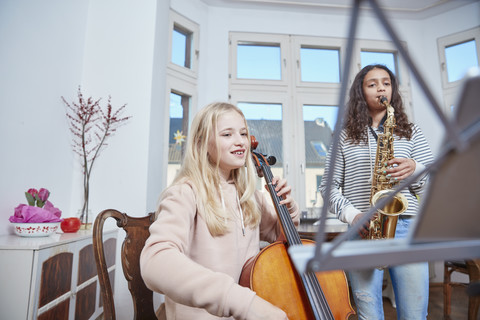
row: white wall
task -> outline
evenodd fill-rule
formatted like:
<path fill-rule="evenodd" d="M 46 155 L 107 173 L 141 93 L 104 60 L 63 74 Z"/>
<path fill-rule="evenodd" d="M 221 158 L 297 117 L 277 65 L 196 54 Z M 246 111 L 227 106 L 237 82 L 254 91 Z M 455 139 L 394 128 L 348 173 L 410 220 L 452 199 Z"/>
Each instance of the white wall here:
<path fill-rule="evenodd" d="M 155 150 L 155 144 L 158 140 L 155 123 L 159 123 L 158 113 L 164 106 L 166 51 L 169 2 L 151 0 L 138 2 L 129 0 L 69 1 L 1 0 L 0 5 L 0 98 L 0 138 L 0 174 L 0 234 L 12 233 L 8 218 L 19 203 L 25 203 L 24 192 L 29 188 L 47 187 L 51 192 L 51 201 L 63 211 L 63 217 L 73 216 L 81 206 L 82 194 L 81 167 L 70 146 L 71 138 L 65 118 L 65 107 L 59 97 L 63 96 L 70 102 L 76 99 L 77 88 L 80 84 L 85 97 L 103 98 L 104 103 L 111 94 L 114 108 L 127 103 L 126 114 L 133 118 L 115 134 L 93 168 L 91 182 L 90 205 L 94 213 L 109 208 L 115 208 L 135 216 L 154 210 L 156 198 L 161 190 L 161 178 L 149 175 L 149 167 L 162 167 L 162 158 Z M 129 293 L 119 265 L 115 287 L 119 319 L 131 319 L 133 314 Z"/>
<path fill-rule="evenodd" d="M 132 215 L 140 215 L 155 209 L 148 199 L 157 197 L 161 190 L 160 178 L 150 179 L 148 164 L 162 165 L 160 155 L 149 152 L 151 140 L 155 140 L 155 130 L 150 127 L 151 115 L 164 107 L 164 73 L 158 71 L 165 70 L 167 46 L 163 45 L 154 48 L 155 43 L 167 43 L 168 2 L 151 0 L 138 3 L 134 1 L 63 1 L 1 0 L 0 5 L 0 37 L 2 44 L 0 54 L 1 138 L 0 145 L 2 150 L 0 196 L 0 234 L 12 233 L 7 219 L 19 203 L 25 203 L 24 191 L 32 187 L 47 187 L 51 192 L 51 201 L 62 210 L 64 217 L 73 216 L 81 206 L 82 188 L 80 161 L 70 148 L 72 140 L 65 117 L 65 108 L 60 96 L 71 102 L 76 99 L 77 88 L 80 84 L 85 97 L 101 98 L 105 105 L 109 95 L 115 108 L 127 103 L 125 115 L 132 115 L 131 119 L 111 137 L 106 148 L 94 164 L 91 180 L 90 206 L 95 213 L 107 208 L 118 208 Z"/>
<path fill-rule="evenodd" d="M 51 201 L 68 215 L 70 214 L 74 156 L 70 146 L 70 137 L 65 118 L 65 110 L 59 97 L 66 96 L 69 100 L 82 80 L 82 73 L 88 10 L 88 1 L 29 1 L 1 0 L 0 5 L 0 39 L 1 44 L 0 57 L 0 118 L 2 122 L 0 129 L 0 177 L 0 235 L 12 232 L 8 220 L 18 203 L 26 203 L 24 193 L 27 189 L 45 187 L 51 191 Z"/>
<path fill-rule="evenodd" d="M 133 215 L 144 215 L 147 210 L 148 149 L 149 143 L 152 82 L 156 13 L 156 1 L 122 1 L 106 0 L 90 2 L 83 61 L 83 70 L 82 85 L 85 91 L 96 97 L 104 97 L 105 102 L 111 94 L 113 106 L 118 107 L 127 102 L 127 108 L 123 115 L 133 115 L 129 122 L 120 128 L 108 142 L 108 146 L 98 159 L 93 170 L 91 192 L 91 207 L 95 213 L 107 208 L 116 208 Z M 80 190 L 74 190 L 74 195 L 81 194 Z"/>

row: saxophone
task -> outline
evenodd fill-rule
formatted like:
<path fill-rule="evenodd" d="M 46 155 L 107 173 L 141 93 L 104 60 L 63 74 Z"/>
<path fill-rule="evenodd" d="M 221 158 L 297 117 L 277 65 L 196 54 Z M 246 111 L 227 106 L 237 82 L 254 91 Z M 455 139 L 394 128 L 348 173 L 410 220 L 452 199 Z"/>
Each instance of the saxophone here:
<path fill-rule="evenodd" d="M 394 139 L 393 134 L 396 126 L 394 114 L 394 109 L 388 102 L 387 98 L 383 96 L 379 100 L 387 109 L 387 117 L 384 123 L 384 133 L 378 135 L 376 156 L 374 169 L 372 175 L 372 185 L 371 189 L 370 202 L 372 207 L 382 199 L 389 196 L 393 192 L 392 188 L 399 182 L 386 178 L 387 162 L 394 158 L 394 150 L 393 143 Z M 385 205 L 382 209 L 378 209 L 377 214 L 371 219 L 369 227 L 369 234 L 368 239 L 374 240 L 379 239 L 394 238 L 396 227 L 399 215 L 403 213 L 408 207 L 408 202 L 405 196 L 398 192 L 391 201 Z"/>

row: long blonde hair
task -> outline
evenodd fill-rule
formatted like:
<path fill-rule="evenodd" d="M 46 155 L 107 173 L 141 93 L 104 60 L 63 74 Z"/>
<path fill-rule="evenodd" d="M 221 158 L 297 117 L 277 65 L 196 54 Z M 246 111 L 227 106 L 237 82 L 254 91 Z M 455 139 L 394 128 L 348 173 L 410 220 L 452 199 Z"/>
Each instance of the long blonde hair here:
<path fill-rule="evenodd" d="M 221 194 L 220 185 L 219 164 L 220 158 L 213 164 L 208 155 L 208 143 L 212 135 L 218 149 L 218 142 L 216 138 L 217 123 L 220 116 L 232 111 L 238 112 L 243 118 L 247 132 L 248 141 L 250 142 L 250 135 L 245 117 L 239 108 L 229 103 L 217 102 L 208 105 L 199 111 L 193 120 L 188 136 L 183 162 L 180 170 L 172 183 L 174 185 L 188 181 L 194 185 L 198 194 L 198 200 L 204 211 L 204 219 L 211 234 L 217 236 L 225 234 L 228 230 L 225 220 L 227 214 L 221 204 L 220 198 Z M 254 195 L 256 183 L 256 171 L 252 160 L 249 146 L 247 146 L 246 157 L 246 166 L 232 170 L 231 177 L 236 186 L 240 199 L 240 204 L 244 214 L 246 226 L 255 227 L 260 223 L 260 212 L 257 206 Z"/>

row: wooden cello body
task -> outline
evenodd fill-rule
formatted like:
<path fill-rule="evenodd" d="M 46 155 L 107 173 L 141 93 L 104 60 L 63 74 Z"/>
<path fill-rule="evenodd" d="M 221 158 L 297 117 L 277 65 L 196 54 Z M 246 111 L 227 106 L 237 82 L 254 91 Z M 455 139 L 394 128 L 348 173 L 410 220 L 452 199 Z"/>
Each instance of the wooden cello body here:
<path fill-rule="evenodd" d="M 270 194 L 278 214 L 286 241 L 277 241 L 267 246 L 253 259 L 246 263 L 240 278 L 240 284 L 250 288 L 259 296 L 280 308 L 285 312 L 290 320 L 336 319 L 334 320 L 346 319 L 355 313 L 351 305 L 349 291 L 345 273 L 339 270 L 315 273 L 298 274 L 287 252 L 288 246 L 293 244 L 314 245 L 312 240 L 301 240 L 286 207 L 279 204 L 281 200 L 276 194 L 271 183 L 272 175 L 265 156 L 252 152 L 257 169 L 261 169 L 269 187 Z M 254 150 L 257 143 L 252 136 L 252 145 Z"/>

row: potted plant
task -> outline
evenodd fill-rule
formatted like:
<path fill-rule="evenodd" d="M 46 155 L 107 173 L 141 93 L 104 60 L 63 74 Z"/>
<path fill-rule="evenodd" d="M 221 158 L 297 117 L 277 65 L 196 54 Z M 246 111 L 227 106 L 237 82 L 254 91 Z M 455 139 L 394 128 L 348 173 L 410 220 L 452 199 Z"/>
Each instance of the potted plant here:
<path fill-rule="evenodd" d="M 82 228 L 90 228 L 93 220 L 89 215 L 89 195 L 90 191 L 89 184 L 94 162 L 99 156 L 102 150 L 107 146 L 106 140 L 114 134 L 118 128 L 128 120 L 130 116 L 123 117 L 121 116 L 127 104 L 123 105 L 116 110 L 112 107 L 110 95 L 105 109 L 100 104 L 101 99 L 95 100 L 91 97 L 85 100 L 79 85 L 77 96 L 79 101 L 68 103 L 62 95 L 62 99 L 66 106 L 66 115 L 71 133 L 73 137 L 72 142 L 73 151 L 80 156 L 83 173 L 83 203 L 82 207 L 79 211 L 79 217 L 82 223 Z"/>
<path fill-rule="evenodd" d="M 61 211 L 57 208 L 48 200 L 50 193 L 47 189 L 43 188 L 38 189 L 30 188 L 25 194 L 28 204 L 20 204 L 15 209 L 14 215 L 9 217 L 9 221 L 13 224 L 15 233 L 20 236 L 31 237 L 48 236 L 54 233 L 58 228 L 63 219 L 61 219 Z"/>

